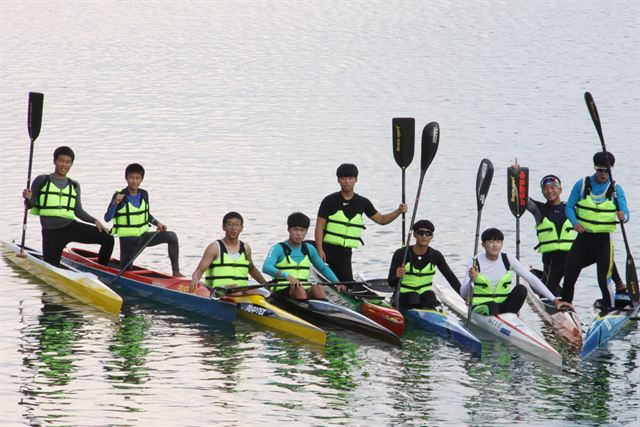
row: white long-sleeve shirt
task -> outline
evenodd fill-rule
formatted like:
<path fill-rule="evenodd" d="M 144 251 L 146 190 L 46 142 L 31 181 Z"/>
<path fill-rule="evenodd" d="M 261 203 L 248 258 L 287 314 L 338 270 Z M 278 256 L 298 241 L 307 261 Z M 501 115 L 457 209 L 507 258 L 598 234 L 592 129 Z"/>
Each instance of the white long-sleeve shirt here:
<path fill-rule="evenodd" d="M 556 298 L 550 290 L 534 275 L 527 269 L 513 256 L 506 254 L 510 264 L 510 268 L 528 282 L 531 287 L 538 293 L 552 301 Z M 496 283 L 507 273 L 502 258 L 502 254 L 499 254 L 497 260 L 494 261 L 487 258 L 485 253 L 480 253 L 477 258 L 480 268 L 480 272 L 489 279 L 492 284 Z M 461 295 L 466 298 L 469 294 L 472 280 L 469 275 L 469 270 L 473 264 L 473 258 L 468 264 L 461 288 Z M 514 285 L 512 281 L 512 289 Z"/>

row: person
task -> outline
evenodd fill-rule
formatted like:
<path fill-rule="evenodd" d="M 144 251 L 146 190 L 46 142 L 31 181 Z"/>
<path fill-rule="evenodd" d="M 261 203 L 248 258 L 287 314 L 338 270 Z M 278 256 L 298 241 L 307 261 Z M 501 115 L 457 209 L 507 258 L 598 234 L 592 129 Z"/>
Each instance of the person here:
<path fill-rule="evenodd" d="M 358 168 L 353 164 L 344 163 L 339 166 L 336 173 L 340 191 L 327 196 L 322 200 L 318 212 L 315 227 L 315 243 L 318 254 L 329 266 L 341 282 L 353 281 L 353 275 L 351 262 L 353 249 L 359 247 L 362 242 L 361 236 L 365 228 L 363 214 L 365 214 L 377 224 L 384 225 L 391 223 L 402 213 L 407 211 L 406 205 L 402 202 L 397 209 L 386 214 L 382 214 L 376 210 L 370 200 L 354 192 L 354 188 L 358 177 Z M 344 290 L 344 285 L 338 285 L 339 290 Z"/>
<path fill-rule="evenodd" d="M 189 291 L 193 292 L 203 274 L 205 274 L 204 284 L 213 291 L 218 291 L 226 287 L 247 286 L 249 275 L 260 283 L 266 283 L 265 279 L 253 263 L 251 247 L 246 243 L 240 240 L 239 237 L 243 230 L 244 222 L 243 218 L 238 212 L 232 211 L 223 216 L 222 225 L 225 235 L 223 239 L 215 241 L 208 245 L 197 267 L 192 275 Z M 260 290 L 250 290 L 233 293 L 232 295 L 259 294 Z"/>
<path fill-rule="evenodd" d="M 613 266 L 613 249 L 610 234 L 616 230 L 616 225 L 618 221 L 628 222 L 630 216 L 624 191 L 620 185 L 611 182 L 606 166 L 613 168 L 615 162 L 615 158 L 612 153 L 598 152 L 593 156 L 595 174 L 576 181 L 566 205 L 566 215 L 578 234 L 567 256 L 564 282 L 561 295 L 563 301 L 572 302 L 574 295 L 574 287 L 581 271 L 585 267 L 596 263 L 598 285 L 602 294 L 602 309 L 614 307 L 615 291 L 613 287 L 608 285 Z"/>
<path fill-rule="evenodd" d="M 31 214 L 40 215 L 43 260 L 54 266 L 59 266 L 62 252 L 66 245 L 71 242 L 100 244 L 100 248 L 98 258 L 98 262 L 103 265 L 108 265 L 114 246 L 114 240 L 105 225 L 84 210 L 81 201 L 81 192 L 79 182 L 67 176 L 75 160 L 75 154 L 69 146 L 59 146 L 53 153 L 54 173 L 38 175 L 33 181 L 30 188 L 24 189 L 22 195 L 25 201 L 25 206 L 30 209 Z M 79 223 L 76 219 L 83 221 Z"/>
<path fill-rule="evenodd" d="M 271 292 L 300 300 L 306 300 L 310 294 L 313 299 L 327 300 L 323 285 L 311 285 L 308 282 L 311 264 L 326 278 L 332 283 L 338 283 L 338 279 L 330 268 L 319 256 L 314 246 L 304 241 L 310 224 L 310 218 L 301 212 L 293 212 L 287 219 L 288 240 L 278 243 L 271 248 L 263 264 L 262 272 L 272 276 L 280 286 L 271 287 Z"/>
<path fill-rule="evenodd" d="M 120 238 L 120 262 L 123 267 L 140 248 L 162 244 L 168 244 L 168 254 L 172 268 L 172 275 L 176 277 L 184 277 L 179 268 L 179 242 L 175 232 L 167 231 L 167 226 L 159 221 L 150 213 L 149 193 L 140 187 L 145 175 L 144 167 L 137 163 L 131 163 L 125 169 L 125 179 L 128 187 L 114 193 L 103 219 L 108 222 L 113 219 L 112 235 Z M 149 224 L 156 226 L 158 231 L 149 232 Z"/>
<path fill-rule="evenodd" d="M 429 246 L 433 238 L 435 227 L 431 221 L 423 219 L 413 223 L 413 235 L 415 239 L 415 244 L 409 247 L 406 261 L 403 265 L 403 260 L 405 249 L 404 247 L 397 249 L 393 255 L 389 269 L 388 282 L 393 287 L 399 286 L 399 300 L 401 307 L 406 309 L 415 308 L 435 309 L 440 304 L 432 288 L 432 283 L 436 271 L 440 271 L 455 291 L 459 294 L 461 285 L 458 279 L 451 270 L 441 252 Z"/>
<path fill-rule="evenodd" d="M 521 284 L 513 285 L 511 271 L 513 270 L 529 283 L 534 290 L 550 301 L 559 309 L 566 307 L 572 309 L 571 304 L 562 301 L 557 297 L 534 275 L 520 263 L 516 257 L 502 252 L 504 237 L 503 233 L 497 228 L 488 228 L 481 235 L 482 246 L 486 252 L 480 254 L 470 262 L 461 289 L 461 296 L 468 298 L 473 282 L 473 298 L 471 302 L 474 311 L 483 315 L 494 315 L 502 313 L 518 313 L 524 304 L 527 294 L 527 288 Z"/>

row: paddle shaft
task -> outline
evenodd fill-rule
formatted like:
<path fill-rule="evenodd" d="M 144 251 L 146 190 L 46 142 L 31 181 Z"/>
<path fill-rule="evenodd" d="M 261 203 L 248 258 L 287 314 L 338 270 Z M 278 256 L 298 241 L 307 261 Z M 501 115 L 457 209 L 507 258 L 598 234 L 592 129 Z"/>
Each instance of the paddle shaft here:
<path fill-rule="evenodd" d="M 135 260 L 142 252 L 156 237 L 159 233 L 159 231 L 155 231 L 146 241 L 130 258 L 121 268 L 115 278 L 110 281 L 107 285 L 110 286 L 114 284 L 122 275 L 133 263 Z"/>
<path fill-rule="evenodd" d="M 27 201 L 25 199 L 25 205 L 23 219 L 23 223 L 21 240 L 20 249 L 20 255 L 24 257 L 24 247 L 26 238 L 26 234 L 29 209 L 27 205 Z M 31 178 L 32 170 L 33 154 L 34 152 L 35 140 L 31 138 L 29 156 L 27 177 L 26 186 L 27 189 L 30 189 Z"/>
<path fill-rule="evenodd" d="M 404 205 L 406 202 L 406 168 L 402 167 L 402 193 L 401 200 Z M 404 245 L 406 233 L 406 212 L 402 212 L 402 241 Z"/>

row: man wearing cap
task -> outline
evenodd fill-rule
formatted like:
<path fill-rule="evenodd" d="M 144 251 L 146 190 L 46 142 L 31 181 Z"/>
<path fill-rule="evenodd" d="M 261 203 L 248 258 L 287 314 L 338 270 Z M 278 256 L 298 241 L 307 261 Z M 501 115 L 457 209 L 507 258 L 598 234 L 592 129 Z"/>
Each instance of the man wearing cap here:
<path fill-rule="evenodd" d="M 567 256 L 565 271 L 565 279 L 561 295 L 563 300 L 569 302 L 573 300 L 575 283 L 582 269 L 587 266 L 596 263 L 598 284 L 603 295 L 603 308 L 613 307 L 615 291 L 614 286 L 608 287 L 608 279 L 611 275 L 613 264 L 613 251 L 610 233 L 614 232 L 618 221 L 628 222 L 630 216 L 624 192 L 619 185 L 611 182 L 607 169 L 615 165 L 615 158 L 612 153 L 598 152 L 593 156 L 595 174 L 576 181 L 566 205 L 566 215 L 578 234 Z"/>
<path fill-rule="evenodd" d="M 405 247 L 397 249 L 393 255 L 388 276 L 388 281 L 391 286 L 396 287 L 400 284 L 400 306 L 405 309 L 416 308 L 434 309 L 440 304 L 432 288 L 433 279 L 436 271 L 440 271 L 445 277 L 453 289 L 459 293 L 461 285 L 458 279 L 451 270 L 441 252 L 429 246 L 434 234 L 434 225 L 428 220 L 423 219 L 414 223 L 413 230 L 413 235 L 415 239 L 415 244 L 409 247 L 406 260 L 403 264 Z"/>
<path fill-rule="evenodd" d="M 354 187 L 357 181 L 358 171 L 356 165 L 344 163 L 339 166 L 336 173 L 341 190 L 326 196 L 322 201 L 318 211 L 315 228 L 315 243 L 317 251 L 320 257 L 327 262 L 340 281 L 352 281 L 353 277 L 351 261 L 352 255 L 352 249 L 357 248 L 362 244 L 361 236 L 365 228 L 363 214 L 365 214 L 376 223 L 383 225 L 390 223 L 408 208 L 402 202 L 397 209 L 386 214 L 382 214 L 376 210 L 370 200 L 354 192 Z M 344 285 L 338 285 L 337 290 L 344 290 Z"/>
<path fill-rule="evenodd" d="M 270 250 L 264 262 L 262 271 L 275 279 L 276 283 L 282 285 L 270 288 L 273 292 L 300 300 L 306 300 L 310 294 L 311 298 L 326 300 L 324 289 L 322 285 L 311 285 L 307 283 L 312 264 L 323 276 L 333 283 L 339 282 L 337 277 L 319 256 L 313 245 L 304 241 L 310 224 L 310 218 L 303 213 L 295 212 L 288 216 L 287 223 L 289 236 L 288 240 L 274 245 Z"/>

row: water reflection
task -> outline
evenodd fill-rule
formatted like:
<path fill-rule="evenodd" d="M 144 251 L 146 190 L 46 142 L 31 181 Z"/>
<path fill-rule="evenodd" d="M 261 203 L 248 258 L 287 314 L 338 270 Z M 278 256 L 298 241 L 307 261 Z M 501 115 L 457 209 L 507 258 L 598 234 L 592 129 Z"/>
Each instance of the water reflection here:
<path fill-rule="evenodd" d="M 150 350 L 143 344 L 150 327 L 150 323 L 144 315 L 132 313 L 129 309 L 127 311 L 121 318 L 113 335 L 109 349 L 113 354 L 113 358 L 108 365 L 104 367 L 108 380 L 115 384 L 119 383 L 134 384 L 143 384 L 149 380 L 149 373 L 145 361 Z"/>

